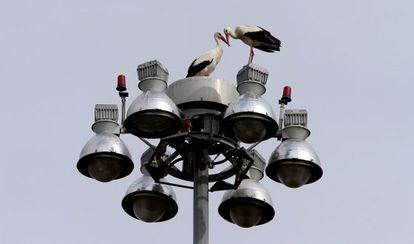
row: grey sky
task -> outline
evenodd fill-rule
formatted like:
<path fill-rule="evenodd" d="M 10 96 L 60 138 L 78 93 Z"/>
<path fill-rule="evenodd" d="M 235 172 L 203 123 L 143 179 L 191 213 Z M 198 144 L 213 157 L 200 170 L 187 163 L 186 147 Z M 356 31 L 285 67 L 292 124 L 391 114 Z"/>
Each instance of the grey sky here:
<path fill-rule="evenodd" d="M 363 243 L 414 243 L 414 201 L 412 173 L 414 169 L 411 158 L 414 117 L 413 111 L 414 65 L 413 3 L 409 1 L 366 0 L 332 1 L 234 1 L 126 1 L 91 0 L 53 1 L 5 0 L 0 2 L 0 73 L 3 86 L 1 92 L 3 140 L 0 153 L 5 156 L 0 163 L 0 243 L 61 243 L 192 243 L 192 196 L 189 190 L 176 189 L 180 211 L 172 220 L 159 224 L 146 224 L 126 216 L 119 204 L 130 183 L 141 174 L 136 170 L 127 178 L 102 185 L 77 173 L 76 164 L 81 147 L 93 134 L 90 129 L 95 103 L 119 103 L 114 88 L 116 74 L 126 73 L 131 102 L 138 93 L 136 86 L 136 65 L 157 58 L 170 70 L 170 82 L 185 76 L 188 66 L 195 57 L 214 46 L 213 33 L 229 26 L 247 23 L 261 25 L 282 40 L 282 51 L 276 54 L 256 52 L 255 63 L 267 68 L 270 73 L 265 98 L 276 107 L 283 85 L 292 85 L 294 100 L 289 108 L 306 108 L 309 113 L 310 141 L 317 151 L 323 164 L 324 176 L 320 181 L 296 190 L 287 188 L 266 178 L 262 182 L 269 191 L 275 204 L 276 216 L 269 224 L 249 229 L 242 229 L 223 220 L 216 211 L 223 193 L 212 194 L 210 200 L 210 243 L 217 243 Z M 233 39 L 231 48 L 226 48 L 221 62 L 213 76 L 233 81 L 238 70 L 248 61 L 248 47 Z M 124 136 L 136 164 L 145 146 L 132 136 Z M 259 147 L 267 159 L 278 142 L 271 139 Z"/>

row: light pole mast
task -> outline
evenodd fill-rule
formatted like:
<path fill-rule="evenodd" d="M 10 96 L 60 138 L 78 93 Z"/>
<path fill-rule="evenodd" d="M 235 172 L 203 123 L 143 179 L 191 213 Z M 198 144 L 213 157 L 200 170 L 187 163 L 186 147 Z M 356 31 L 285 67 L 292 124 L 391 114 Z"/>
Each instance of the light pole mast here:
<path fill-rule="evenodd" d="M 208 178 L 209 172 L 208 165 L 204 162 L 200 160 L 197 154 L 193 155 L 194 175 L 194 180 L 193 203 L 193 244 L 209 244 L 209 199 Z"/>

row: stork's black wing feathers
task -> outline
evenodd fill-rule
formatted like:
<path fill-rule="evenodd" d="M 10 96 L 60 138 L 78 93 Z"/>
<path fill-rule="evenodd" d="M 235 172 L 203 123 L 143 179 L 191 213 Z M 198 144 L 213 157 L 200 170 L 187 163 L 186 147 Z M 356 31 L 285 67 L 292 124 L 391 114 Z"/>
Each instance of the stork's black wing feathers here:
<path fill-rule="evenodd" d="M 195 59 L 191 64 L 189 68 L 188 69 L 187 76 L 185 77 L 192 77 L 194 76 L 206 67 L 211 64 L 213 60 L 210 60 L 204 61 L 196 65 L 194 65 L 197 59 Z"/>
<path fill-rule="evenodd" d="M 257 48 L 264 51 L 269 51 L 271 50 L 276 51 L 280 51 L 281 41 L 276 38 L 272 36 L 270 32 L 260 27 L 261 31 L 252 32 L 248 32 L 244 34 L 253 40 L 264 43 L 260 46 L 254 46 Z M 267 49 L 268 50 L 263 50 L 263 49 Z"/>
<path fill-rule="evenodd" d="M 264 32 L 270 35 L 271 35 L 271 33 L 265 29 L 259 26 L 256 26 L 259 28 Z"/>
<path fill-rule="evenodd" d="M 270 53 L 277 51 L 279 51 L 279 49 L 274 49 L 270 48 L 267 46 L 256 46 L 254 47 L 265 52 L 272 52 Z"/>

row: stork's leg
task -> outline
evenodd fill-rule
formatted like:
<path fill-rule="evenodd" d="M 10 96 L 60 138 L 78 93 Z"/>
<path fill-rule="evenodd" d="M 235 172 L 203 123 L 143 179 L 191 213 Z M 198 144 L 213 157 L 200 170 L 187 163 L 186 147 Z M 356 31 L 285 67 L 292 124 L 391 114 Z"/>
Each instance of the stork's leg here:
<path fill-rule="evenodd" d="M 249 60 L 248 64 L 251 64 L 253 59 L 254 55 L 253 47 L 251 45 L 250 47 L 250 51 Z"/>

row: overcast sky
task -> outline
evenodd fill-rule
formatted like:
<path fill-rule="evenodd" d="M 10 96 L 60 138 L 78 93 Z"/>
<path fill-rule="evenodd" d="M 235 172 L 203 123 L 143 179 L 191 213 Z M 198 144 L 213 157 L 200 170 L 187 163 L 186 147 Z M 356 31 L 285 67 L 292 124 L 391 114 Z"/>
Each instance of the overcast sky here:
<path fill-rule="evenodd" d="M 0 151 L 5 157 L 0 160 L 0 244 L 39 244 L 192 243 L 192 191 L 176 189 L 179 211 L 176 217 L 164 223 L 148 224 L 133 219 L 122 210 L 120 203 L 127 188 L 140 174 L 137 167 L 128 177 L 106 184 L 99 183 L 79 174 L 76 165 L 81 148 L 93 134 L 90 128 L 93 118 L 95 103 L 120 103 L 114 88 L 117 74 L 126 74 L 130 94 L 129 103 L 138 95 L 136 69 L 138 64 L 154 59 L 160 60 L 170 71 L 170 82 L 184 77 L 189 65 L 195 57 L 214 46 L 213 33 L 227 26 L 235 27 L 240 24 L 256 24 L 267 29 L 283 42 L 281 53 L 270 54 L 257 51 L 254 62 L 270 71 L 265 97 L 277 112 L 277 101 L 284 85 L 290 85 L 293 90 L 293 101 L 288 108 L 306 108 L 309 114 L 310 142 L 319 154 L 324 172 L 322 180 L 298 189 L 291 189 L 265 178 L 262 182 L 272 196 L 276 213 L 275 218 L 267 224 L 249 229 L 242 229 L 223 220 L 216 211 L 222 196 L 221 191 L 210 196 L 210 243 L 236 243 L 240 244 L 263 243 L 293 244 L 310 243 L 326 244 L 339 243 L 414 243 L 413 139 L 414 35 L 413 1 L 359 0 L 337 1 L 328 0 L 298 1 L 167 1 L 51 0 L 2 0 L 0 4 L 0 61 L 2 118 L 0 122 L 3 138 Z M 241 42 L 233 40 L 231 49 L 225 48 L 222 60 L 212 76 L 235 82 L 236 72 L 247 62 L 249 51 Z M 122 136 L 130 149 L 136 166 L 146 146 L 131 135 Z M 266 159 L 279 142 L 272 138 L 258 147 Z"/>

